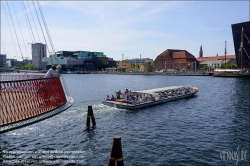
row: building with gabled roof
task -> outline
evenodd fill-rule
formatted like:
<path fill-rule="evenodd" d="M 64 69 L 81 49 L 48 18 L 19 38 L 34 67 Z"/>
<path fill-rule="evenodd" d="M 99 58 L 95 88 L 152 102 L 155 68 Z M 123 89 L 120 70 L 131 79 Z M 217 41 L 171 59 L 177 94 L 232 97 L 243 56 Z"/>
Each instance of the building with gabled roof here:
<path fill-rule="evenodd" d="M 225 55 L 218 56 L 217 54 L 217 56 L 201 57 L 197 58 L 197 59 L 199 62 L 201 68 L 202 66 L 206 65 L 213 68 L 219 68 L 224 64 L 226 60 L 226 64 L 236 64 L 236 56 L 234 55 L 226 55 L 226 59 L 225 56 Z"/>
<path fill-rule="evenodd" d="M 156 57 L 155 62 L 154 60 L 155 69 L 160 70 L 180 70 L 188 68 L 193 69 L 195 68 L 195 65 L 198 66 L 198 62 L 194 56 L 187 51 L 186 50 L 168 49 L 166 50 Z"/>

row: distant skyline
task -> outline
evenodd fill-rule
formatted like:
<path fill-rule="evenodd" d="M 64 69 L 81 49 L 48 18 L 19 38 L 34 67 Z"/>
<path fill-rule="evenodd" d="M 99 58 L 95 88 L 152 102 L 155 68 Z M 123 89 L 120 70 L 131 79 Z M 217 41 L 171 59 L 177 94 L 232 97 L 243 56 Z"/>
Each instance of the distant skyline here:
<path fill-rule="evenodd" d="M 204 57 L 209 56 L 224 55 L 225 43 L 225 39 L 227 42 L 227 55 L 235 55 L 231 25 L 243 22 L 249 21 L 250 1 L 39 1 L 54 45 L 55 51 L 79 51 L 104 52 L 105 55 L 116 60 L 122 60 L 122 54 L 126 58 L 145 58 L 150 58 L 154 59 L 160 54 L 167 49 L 179 49 L 186 50 L 197 58 L 199 54 L 201 44 Z M 21 61 L 21 56 L 31 59 L 31 47 L 30 43 L 38 42 L 45 43 L 42 31 L 40 27 L 39 20 L 42 25 L 43 30 L 50 52 L 53 52 L 42 21 L 36 1 L 33 2 L 37 8 L 37 14 L 32 1 L 1 1 L 1 54 L 6 54 L 8 58 L 16 58 Z M 30 21 L 32 32 L 30 29 L 28 20 Z M 10 17 L 9 10 L 10 10 L 12 18 Z M 39 19 L 36 17 L 38 13 Z"/>

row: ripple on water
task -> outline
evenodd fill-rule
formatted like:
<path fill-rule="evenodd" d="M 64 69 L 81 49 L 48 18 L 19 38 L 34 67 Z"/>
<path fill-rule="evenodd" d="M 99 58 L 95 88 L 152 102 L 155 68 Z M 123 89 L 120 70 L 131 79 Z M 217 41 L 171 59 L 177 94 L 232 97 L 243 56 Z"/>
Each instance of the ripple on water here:
<path fill-rule="evenodd" d="M 234 165 L 235 161 L 222 161 L 219 153 L 223 150 L 237 150 L 238 146 L 243 149 L 249 146 L 249 122 L 249 111 L 247 106 L 249 103 L 249 80 L 235 78 L 193 77 L 161 76 L 144 76 L 98 75 L 73 75 L 65 75 L 65 82 L 69 85 L 68 89 L 75 102 L 73 106 L 59 115 L 29 126 L 3 134 L 1 136 L 1 148 L 8 150 L 58 150 L 69 151 L 80 150 L 84 152 L 83 156 L 83 165 L 107 165 L 112 146 L 114 135 L 121 135 L 121 139 L 124 161 L 125 165 L 195 165 Z M 198 87 L 199 91 L 195 97 L 180 100 L 142 109 L 130 111 L 105 106 L 100 104 L 103 97 L 114 92 L 116 90 L 128 88 L 134 90 L 139 90 L 166 86 L 171 85 L 193 85 Z M 92 105 L 97 125 L 95 130 L 85 132 L 85 127 L 88 105 Z M 250 159 L 246 162 L 240 161 L 237 165 L 245 165 L 249 164 Z M 85 82 L 84 83 L 74 84 L 77 82 Z"/>

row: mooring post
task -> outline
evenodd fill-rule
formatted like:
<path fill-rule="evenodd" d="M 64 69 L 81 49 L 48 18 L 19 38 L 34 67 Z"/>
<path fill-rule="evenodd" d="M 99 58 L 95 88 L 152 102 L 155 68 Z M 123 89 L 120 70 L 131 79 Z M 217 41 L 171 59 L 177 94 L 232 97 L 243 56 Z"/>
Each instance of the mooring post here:
<path fill-rule="evenodd" d="M 112 144 L 112 149 L 109 162 L 109 166 L 115 166 L 115 161 L 117 161 L 117 166 L 124 166 L 122 151 L 121 142 L 121 137 L 119 136 L 114 136 L 113 145 Z"/>
<path fill-rule="evenodd" d="M 88 105 L 88 107 L 87 119 L 86 126 L 88 130 L 90 126 L 90 117 L 92 121 L 92 125 L 94 125 L 91 127 L 95 128 L 96 124 L 93 112 L 92 105 Z"/>

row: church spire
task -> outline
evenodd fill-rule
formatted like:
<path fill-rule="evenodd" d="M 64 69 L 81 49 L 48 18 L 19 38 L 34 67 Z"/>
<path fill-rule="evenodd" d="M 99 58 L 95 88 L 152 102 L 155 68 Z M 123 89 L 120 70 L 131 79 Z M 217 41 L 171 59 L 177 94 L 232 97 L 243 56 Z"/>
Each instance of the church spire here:
<path fill-rule="evenodd" d="M 199 57 L 203 57 L 203 54 L 202 45 L 200 46 Z"/>

